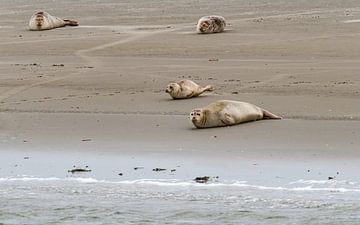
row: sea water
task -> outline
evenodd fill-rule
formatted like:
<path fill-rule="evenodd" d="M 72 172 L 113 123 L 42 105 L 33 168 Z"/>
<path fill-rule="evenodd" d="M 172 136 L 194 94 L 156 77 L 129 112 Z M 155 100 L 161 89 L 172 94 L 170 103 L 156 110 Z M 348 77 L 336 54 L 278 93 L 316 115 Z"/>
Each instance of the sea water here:
<path fill-rule="evenodd" d="M 76 177 L 59 178 L 53 177 L 44 178 L 43 177 L 14 177 L 0 178 L 0 224 L 360 224 L 360 183 L 343 180 L 298 180 L 278 186 L 272 186 L 254 185 L 246 181 L 224 181 L 212 180 L 207 183 L 198 183 L 193 180 L 161 179 L 148 179 L 113 181 Z"/>
<path fill-rule="evenodd" d="M 360 184 L 356 174 L 359 168 L 357 161 L 347 160 L 346 165 L 330 160 L 318 162 L 312 160 L 308 162 L 283 160 L 279 161 L 254 159 L 249 161 L 208 155 L 205 159 L 201 153 L 198 158 L 193 154 L 176 155 L 152 154 L 146 156 L 134 153 L 127 155 L 118 153 L 113 155 L 99 153 L 39 151 L 11 151 L 3 151 L 0 155 L 0 225 L 29 224 L 182 224 L 341 224 L 360 224 Z M 200 176 L 209 176 L 208 182 L 200 183 L 193 179 Z M 76 173 L 70 171 L 74 168 L 85 168 L 92 171 Z M 166 169 L 157 172 L 156 168 Z"/>

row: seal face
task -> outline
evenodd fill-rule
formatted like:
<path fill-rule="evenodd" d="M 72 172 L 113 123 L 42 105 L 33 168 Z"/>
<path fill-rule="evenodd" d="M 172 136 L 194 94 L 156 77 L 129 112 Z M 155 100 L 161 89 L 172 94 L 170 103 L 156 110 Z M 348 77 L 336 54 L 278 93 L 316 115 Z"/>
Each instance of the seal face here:
<path fill-rule="evenodd" d="M 35 14 L 35 18 L 34 18 L 37 29 L 39 29 L 40 30 L 44 23 L 44 14 L 43 12 L 39 12 Z"/>
<path fill-rule="evenodd" d="M 250 103 L 244 102 L 225 100 L 219 100 L 205 107 L 200 109 L 196 109 L 192 110 L 190 114 L 190 118 L 192 122 L 196 128 L 205 128 L 227 126 L 238 124 L 245 122 L 254 121 L 264 119 L 280 119 L 282 118 L 270 112 Z"/>
<path fill-rule="evenodd" d="M 210 15 L 212 16 L 205 16 L 199 19 L 196 30 L 198 34 L 203 34 L 216 33 L 223 32 L 226 26 L 226 22 L 224 17 L 215 15 Z"/>
<path fill-rule="evenodd" d="M 36 31 L 53 29 L 55 28 L 67 26 L 78 26 L 78 22 L 76 21 L 63 19 L 53 16 L 46 12 L 38 12 L 34 14 L 33 14 L 31 18 L 30 17 L 29 26 L 30 30 L 34 30 Z"/>
<path fill-rule="evenodd" d="M 209 85 L 203 87 L 190 80 L 182 80 L 180 81 L 175 83 L 171 83 L 167 85 L 166 89 L 166 93 L 169 93 L 172 98 L 175 99 L 185 99 L 195 97 L 207 91 L 212 91 L 214 90 L 213 86 Z"/>

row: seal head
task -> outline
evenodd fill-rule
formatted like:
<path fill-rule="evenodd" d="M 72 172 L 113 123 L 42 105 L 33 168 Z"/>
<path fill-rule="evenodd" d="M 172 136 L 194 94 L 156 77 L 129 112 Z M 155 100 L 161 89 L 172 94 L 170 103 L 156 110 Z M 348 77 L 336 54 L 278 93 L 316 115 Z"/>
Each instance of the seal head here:
<path fill-rule="evenodd" d="M 210 21 L 204 21 L 200 24 L 199 29 L 200 33 L 207 33 L 209 30 L 210 24 L 211 26 Z"/>
<path fill-rule="evenodd" d="M 35 19 L 36 27 L 40 30 L 44 23 L 44 14 L 43 12 L 39 12 L 35 14 Z"/>
<path fill-rule="evenodd" d="M 213 16 L 205 16 L 200 18 L 197 24 L 197 28 L 196 29 L 198 34 L 206 34 L 223 32 L 226 26 L 226 22 L 224 17 L 215 15 L 211 15 Z"/>
<path fill-rule="evenodd" d="M 204 110 L 202 109 L 193 109 L 190 114 L 190 119 L 193 124 L 198 128 L 201 128 L 205 126 L 206 122 L 206 114 Z"/>
<path fill-rule="evenodd" d="M 176 83 L 171 83 L 167 85 L 165 92 L 171 94 L 169 95 L 174 95 L 174 94 L 179 92 L 181 89 L 180 85 Z"/>

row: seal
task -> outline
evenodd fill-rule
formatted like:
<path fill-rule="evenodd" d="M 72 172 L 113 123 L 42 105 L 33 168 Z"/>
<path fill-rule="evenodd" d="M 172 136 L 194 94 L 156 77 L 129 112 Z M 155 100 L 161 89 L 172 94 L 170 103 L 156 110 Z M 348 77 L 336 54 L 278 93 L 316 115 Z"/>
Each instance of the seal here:
<path fill-rule="evenodd" d="M 53 29 L 55 28 L 67 26 L 79 26 L 78 22 L 73 20 L 61 19 L 57 17 L 53 16 L 46 12 L 38 12 L 36 13 L 31 16 L 29 23 L 30 30 L 38 31 L 45 30 Z"/>
<path fill-rule="evenodd" d="M 198 96 L 204 92 L 207 91 L 213 91 L 214 89 L 213 85 L 208 85 L 204 87 L 201 86 L 190 80 L 182 80 L 180 81 L 175 83 L 171 83 L 167 85 L 166 89 L 166 93 L 169 93 L 172 98 L 175 99 L 185 99 L 194 97 Z"/>
<path fill-rule="evenodd" d="M 237 101 L 225 100 L 219 100 L 203 108 L 199 109 L 194 109 L 190 114 L 190 118 L 192 122 L 196 128 L 205 128 L 216 127 L 229 126 L 239 124 L 245 122 L 254 121 L 264 119 L 282 119 L 282 117 L 276 115 L 268 111 L 250 103 Z"/>
<path fill-rule="evenodd" d="M 226 22 L 224 17 L 215 15 L 210 15 L 212 16 L 205 16 L 199 19 L 196 30 L 198 34 L 203 34 L 216 33 L 223 32 L 226 26 Z"/>

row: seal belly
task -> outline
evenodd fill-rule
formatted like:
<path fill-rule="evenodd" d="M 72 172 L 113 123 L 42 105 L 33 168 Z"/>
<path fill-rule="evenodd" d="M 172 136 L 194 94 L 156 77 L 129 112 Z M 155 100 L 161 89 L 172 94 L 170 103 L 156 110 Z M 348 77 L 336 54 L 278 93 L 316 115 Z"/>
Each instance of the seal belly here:
<path fill-rule="evenodd" d="M 225 112 L 231 116 L 232 116 L 236 124 L 244 122 L 253 121 L 262 119 L 262 112 L 260 108 L 253 105 L 249 103 L 243 102 L 231 102 L 224 108 L 224 112 Z"/>
<path fill-rule="evenodd" d="M 65 21 L 57 17 L 49 15 L 48 19 L 49 21 L 50 27 L 51 27 L 50 29 L 61 27 L 64 27 L 65 25 Z"/>

